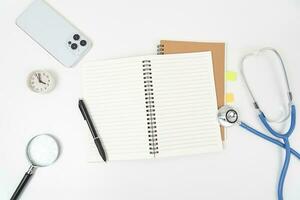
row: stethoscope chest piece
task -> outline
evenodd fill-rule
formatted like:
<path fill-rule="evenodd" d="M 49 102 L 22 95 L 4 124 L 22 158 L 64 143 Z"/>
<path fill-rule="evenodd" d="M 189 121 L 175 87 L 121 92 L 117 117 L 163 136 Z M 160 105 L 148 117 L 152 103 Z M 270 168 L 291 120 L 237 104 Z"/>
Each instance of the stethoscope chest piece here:
<path fill-rule="evenodd" d="M 221 125 L 225 127 L 229 127 L 235 125 L 238 121 L 238 114 L 236 110 L 230 106 L 226 105 L 222 107 L 221 107 L 218 112 L 218 120 L 220 124 Z"/>

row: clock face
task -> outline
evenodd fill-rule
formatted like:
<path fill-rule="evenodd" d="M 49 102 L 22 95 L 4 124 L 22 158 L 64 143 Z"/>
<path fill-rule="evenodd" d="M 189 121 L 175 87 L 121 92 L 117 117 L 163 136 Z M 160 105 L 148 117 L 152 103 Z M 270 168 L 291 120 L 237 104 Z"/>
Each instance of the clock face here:
<path fill-rule="evenodd" d="M 53 90 L 55 86 L 55 81 L 53 77 L 50 72 L 44 71 L 35 71 L 31 73 L 29 77 L 28 83 L 31 90 L 37 93 L 47 93 Z"/>

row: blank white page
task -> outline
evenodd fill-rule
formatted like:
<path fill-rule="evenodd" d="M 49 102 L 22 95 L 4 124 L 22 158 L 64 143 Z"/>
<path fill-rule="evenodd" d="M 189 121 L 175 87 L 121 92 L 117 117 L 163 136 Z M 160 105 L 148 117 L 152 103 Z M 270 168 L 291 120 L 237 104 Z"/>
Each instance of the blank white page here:
<path fill-rule="evenodd" d="M 98 132 L 100 138 L 102 142 L 108 158 L 108 160 L 124 160 L 154 158 L 153 155 L 149 154 L 149 147 L 145 106 L 145 101 L 142 66 L 142 58 L 130 58 L 105 61 L 96 61 L 85 63 L 82 67 L 83 74 L 82 81 L 83 98 Z M 91 134 L 87 128 L 86 134 L 89 139 L 89 150 L 88 161 L 93 162 L 102 161 L 93 141 Z"/>
<path fill-rule="evenodd" d="M 180 155 L 185 155 L 209 152 L 213 152 L 222 150 L 222 143 L 220 133 L 220 129 L 217 120 L 217 105 L 214 81 L 211 52 L 202 52 L 200 53 L 177 54 L 156 56 L 151 58 L 153 84 L 154 86 L 154 96 L 158 143 L 159 153 L 154 157 L 162 157 Z"/>

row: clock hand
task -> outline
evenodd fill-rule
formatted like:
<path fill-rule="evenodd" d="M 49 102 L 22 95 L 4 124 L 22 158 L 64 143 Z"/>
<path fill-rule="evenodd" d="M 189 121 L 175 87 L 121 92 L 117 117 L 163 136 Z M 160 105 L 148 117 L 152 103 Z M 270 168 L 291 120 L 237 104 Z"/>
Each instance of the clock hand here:
<path fill-rule="evenodd" d="M 41 80 L 39 80 L 40 83 L 47 84 Z"/>
<path fill-rule="evenodd" d="M 41 80 L 40 75 L 41 74 L 37 73 L 35 75 L 40 83 L 41 83 Z"/>
<path fill-rule="evenodd" d="M 38 79 L 39 83 L 40 83 L 47 84 L 41 80 L 41 74 L 39 73 L 37 73 L 36 76 Z"/>
<path fill-rule="evenodd" d="M 39 82 L 41 83 L 42 82 L 41 78 L 41 74 L 39 72 Z"/>

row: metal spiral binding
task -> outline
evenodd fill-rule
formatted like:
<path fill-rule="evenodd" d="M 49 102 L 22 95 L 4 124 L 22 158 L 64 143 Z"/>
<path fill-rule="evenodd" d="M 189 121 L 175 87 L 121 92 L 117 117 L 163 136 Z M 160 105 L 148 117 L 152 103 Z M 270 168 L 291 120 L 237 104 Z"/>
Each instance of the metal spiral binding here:
<path fill-rule="evenodd" d="M 157 55 L 164 55 L 164 45 L 163 44 L 159 44 L 158 46 L 157 44 Z"/>
<path fill-rule="evenodd" d="M 143 68 L 143 74 L 144 84 L 145 98 L 147 122 L 148 135 L 149 141 L 149 153 L 154 155 L 154 156 L 159 153 L 158 146 L 157 130 L 156 119 L 155 109 L 154 100 L 153 83 L 152 76 L 151 61 L 149 60 L 144 60 L 143 62 L 142 60 Z"/>

